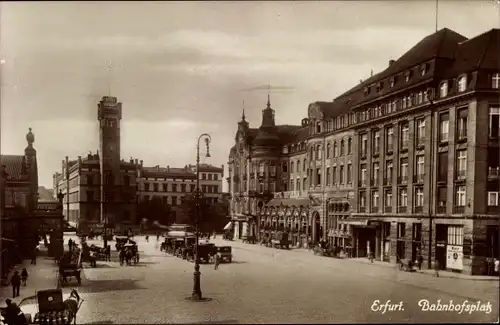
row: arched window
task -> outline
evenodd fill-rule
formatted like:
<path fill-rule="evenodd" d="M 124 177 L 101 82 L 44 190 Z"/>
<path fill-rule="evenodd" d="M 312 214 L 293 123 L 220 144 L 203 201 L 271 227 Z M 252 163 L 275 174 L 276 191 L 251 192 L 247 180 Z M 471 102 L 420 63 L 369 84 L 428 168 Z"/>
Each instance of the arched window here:
<path fill-rule="evenodd" d="M 317 133 L 321 133 L 321 123 L 319 120 L 316 124 L 316 131 Z"/>
<path fill-rule="evenodd" d="M 447 82 L 443 82 L 440 87 L 440 98 L 443 98 L 447 96 L 448 92 L 448 84 Z"/>
<path fill-rule="evenodd" d="M 312 161 L 314 158 L 314 146 L 311 146 L 310 149 L 310 160 Z"/>
<path fill-rule="evenodd" d="M 329 159 L 331 154 L 330 151 L 331 149 L 331 145 L 328 141 L 327 145 L 326 154 L 326 158 Z"/>
<path fill-rule="evenodd" d="M 290 162 L 290 172 L 293 173 L 294 171 L 294 162 L 292 162 L 294 161 Z"/>
<path fill-rule="evenodd" d="M 337 157 L 338 155 L 338 151 L 337 144 L 338 143 L 334 142 L 333 149 L 333 157 Z"/>
<path fill-rule="evenodd" d="M 350 137 L 348 140 L 348 144 L 347 153 L 350 154 L 352 153 L 352 140 Z"/>
<path fill-rule="evenodd" d="M 340 154 L 341 156 L 345 154 L 344 144 L 344 140 L 342 139 L 340 143 Z"/>
<path fill-rule="evenodd" d="M 300 172 L 300 160 L 297 160 L 296 165 L 296 171 L 297 173 Z"/>
<path fill-rule="evenodd" d="M 467 87 L 467 77 L 465 76 L 460 76 L 458 80 L 458 91 L 461 92 L 465 91 Z"/>

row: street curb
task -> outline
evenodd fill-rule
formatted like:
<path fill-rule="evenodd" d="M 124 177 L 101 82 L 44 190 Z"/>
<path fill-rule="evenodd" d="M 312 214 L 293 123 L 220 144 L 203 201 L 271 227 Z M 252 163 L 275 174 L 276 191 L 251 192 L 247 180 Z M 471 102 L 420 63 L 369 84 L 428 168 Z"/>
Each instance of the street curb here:
<path fill-rule="evenodd" d="M 447 274 L 440 273 L 439 278 L 455 279 L 469 281 L 481 281 L 498 282 L 500 281 L 500 277 L 482 278 L 474 278 L 474 276 L 465 277 L 455 276 L 451 276 Z M 396 268 L 396 264 L 389 264 L 385 265 L 378 264 L 374 264 L 359 260 L 348 258 L 333 258 L 322 256 L 317 256 L 319 257 L 342 260 L 344 261 L 353 262 L 359 264 L 375 265 L 376 266 L 389 269 Z M 418 274 L 422 274 L 422 275 L 435 277 L 433 270 L 429 272 L 415 271 L 414 273 Z M 298 248 L 289 250 L 290 252 L 301 253 L 309 253 L 304 249 Z M 235 243 L 241 244 L 243 247 L 248 245 L 253 246 L 252 244 L 246 244 L 241 242 L 233 241 Z"/>

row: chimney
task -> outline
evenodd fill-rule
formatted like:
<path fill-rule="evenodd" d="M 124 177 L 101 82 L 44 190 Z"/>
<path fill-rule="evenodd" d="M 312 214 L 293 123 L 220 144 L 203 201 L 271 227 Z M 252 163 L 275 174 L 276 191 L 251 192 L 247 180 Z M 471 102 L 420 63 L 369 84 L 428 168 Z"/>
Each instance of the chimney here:
<path fill-rule="evenodd" d="M 389 60 L 389 67 L 393 65 L 395 62 L 395 60 Z"/>
<path fill-rule="evenodd" d="M 135 165 L 138 165 L 138 159 L 135 159 Z"/>
<path fill-rule="evenodd" d="M 78 164 L 81 165 L 82 163 L 82 157 L 80 156 L 78 156 Z"/>
<path fill-rule="evenodd" d="M 134 163 L 134 160 L 131 156 L 130 158 L 130 162 L 129 160 L 130 164 L 132 164 Z"/>
<path fill-rule="evenodd" d="M 359 80 L 360 84 L 364 81 L 362 79 Z"/>
<path fill-rule="evenodd" d="M 143 164 L 143 160 L 140 160 L 140 165 L 142 168 Z"/>
<path fill-rule="evenodd" d="M 63 160 L 62 159 L 61 169 L 61 173 L 64 174 L 65 161 Z"/>
<path fill-rule="evenodd" d="M 169 164 L 168 166 L 167 164 L 167 170 L 171 169 L 170 168 Z"/>
<path fill-rule="evenodd" d="M 224 177 L 224 164 L 221 165 L 222 171 L 222 175 L 220 176 Z"/>

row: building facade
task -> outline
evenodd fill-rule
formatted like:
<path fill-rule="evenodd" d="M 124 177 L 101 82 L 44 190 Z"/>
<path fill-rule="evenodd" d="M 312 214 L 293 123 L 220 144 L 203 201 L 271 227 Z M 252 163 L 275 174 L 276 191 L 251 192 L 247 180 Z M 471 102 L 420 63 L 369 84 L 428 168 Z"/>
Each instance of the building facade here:
<path fill-rule="evenodd" d="M 466 38 L 448 29 L 443 29 L 423 39 L 397 60 L 391 60 L 386 69 L 364 81 L 329 103 L 317 102 L 309 105 L 308 116 L 290 137 L 279 133 L 279 127 L 251 129 L 243 117 L 239 124 L 234 146 L 229 155 L 229 185 L 231 196 L 231 214 L 235 222 L 245 224 L 255 215 L 260 218 L 257 224 L 272 231 L 287 228 L 312 241 L 327 240 L 343 248 L 351 257 L 366 257 L 372 255 L 378 260 L 395 263 L 400 260 L 415 260 L 421 255 L 429 268 L 437 262 L 441 268 L 471 274 L 487 274 L 493 258 L 499 258 L 499 151 L 500 109 L 499 101 L 500 31 L 495 29 L 471 39 Z M 251 164 L 253 151 L 266 155 L 270 166 L 278 166 L 279 182 L 263 182 L 263 188 L 258 188 L 257 193 L 272 192 L 256 201 L 251 194 L 252 183 L 245 180 L 260 181 Z M 243 227 L 237 224 L 234 234 L 239 238 Z M 274 118 L 274 110 L 263 114 L 263 126 L 266 114 Z M 256 205 L 263 208 L 259 211 L 251 208 Z M 262 179 L 267 180 L 264 166 Z M 303 214 L 306 224 L 301 225 Z"/>

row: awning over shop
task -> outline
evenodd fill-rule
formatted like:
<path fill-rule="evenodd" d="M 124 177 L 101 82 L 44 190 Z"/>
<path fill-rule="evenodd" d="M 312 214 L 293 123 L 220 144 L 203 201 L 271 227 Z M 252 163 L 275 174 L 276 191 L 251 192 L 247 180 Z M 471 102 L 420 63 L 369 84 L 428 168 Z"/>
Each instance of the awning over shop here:
<path fill-rule="evenodd" d="M 296 199 L 284 198 L 274 198 L 270 200 L 266 206 L 269 207 L 278 207 L 282 205 L 291 207 L 292 206 L 301 207 L 299 206 L 307 207 L 311 201 L 307 198 Z"/>
<path fill-rule="evenodd" d="M 358 218 L 356 217 L 349 217 L 351 218 L 347 218 L 341 221 L 341 223 L 347 224 L 355 226 L 363 226 L 365 227 L 369 225 L 371 220 L 372 220 L 371 218 L 363 217 Z"/>
<path fill-rule="evenodd" d="M 232 222 L 229 222 L 224 228 L 224 230 L 229 230 L 232 226 Z"/>

